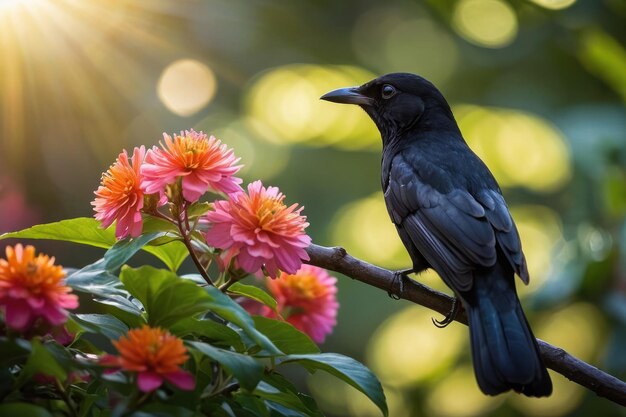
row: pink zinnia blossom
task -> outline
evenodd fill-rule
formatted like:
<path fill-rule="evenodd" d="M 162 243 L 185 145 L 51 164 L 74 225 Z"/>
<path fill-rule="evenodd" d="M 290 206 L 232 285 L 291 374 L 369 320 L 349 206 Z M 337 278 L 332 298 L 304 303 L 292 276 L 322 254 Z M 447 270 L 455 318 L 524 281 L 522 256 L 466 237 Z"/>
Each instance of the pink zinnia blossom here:
<path fill-rule="evenodd" d="M 140 169 L 146 153 L 144 146 L 134 149 L 131 165 L 126 150 L 120 153 L 114 164 L 102 175 L 101 184 L 95 193 L 96 197 L 92 204 L 96 213 L 95 218 L 102 222 L 102 227 L 107 228 L 115 221 L 117 221 L 115 234 L 119 240 L 128 236 L 136 237 L 141 234 L 143 222 L 141 212 L 144 202 L 144 193 L 141 187 L 142 178 Z"/>
<path fill-rule="evenodd" d="M 213 247 L 220 248 L 228 259 L 224 260 L 226 267 L 232 258 L 236 256 L 237 264 L 240 268 L 249 273 L 255 273 L 263 267 L 271 277 L 277 277 L 280 270 L 289 273 L 295 273 L 302 264 L 302 260 L 309 260 L 308 255 L 305 250 L 311 243 L 311 238 L 303 231 L 308 225 L 306 217 L 300 214 L 303 208 L 295 204 L 288 207 L 284 204 L 284 195 L 275 187 L 264 188 L 260 180 L 248 185 L 248 192 L 231 195 L 229 200 L 221 200 L 213 203 L 213 209 L 205 216 L 209 223 L 209 229 L 206 233 L 207 243 Z"/>
<path fill-rule="evenodd" d="M 71 288 L 62 284 L 65 274 L 61 266 L 54 265 L 54 259 L 42 254 L 35 256 L 35 248 L 31 245 L 24 247 L 18 243 L 15 247 L 6 246 L 6 259 L 0 258 L 0 307 L 3 311 L 6 324 L 12 329 L 22 332 L 28 331 L 37 319 L 41 319 L 54 326 L 65 323 L 68 315 L 67 309 L 74 309 L 78 307 L 78 297 L 71 293 Z"/>
<path fill-rule="evenodd" d="M 336 297 L 337 290 L 335 278 L 329 275 L 327 271 L 321 268 L 305 264 L 294 274 L 289 275 L 284 274 L 278 279 L 267 279 L 267 286 L 270 292 L 277 302 L 277 310 L 279 314 L 295 327 L 308 335 L 317 343 L 322 343 L 327 335 L 331 333 L 336 323 L 337 312 L 339 307 Z M 272 318 L 277 315 L 269 308 L 264 306 L 259 314 Z"/>
<path fill-rule="evenodd" d="M 189 202 L 196 202 L 207 190 L 229 194 L 242 192 L 240 184 L 242 180 L 233 176 L 242 167 L 235 164 L 240 160 L 233 155 L 233 150 L 229 149 L 213 136 L 209 137 L 202 132 L 192 130 L 182 132 L 178 135 L 171 136 L 163 134 L 165 144 L 160 143 L 162 148 L 154 147 L 148 151 L 142 170 L 144 178 L 144 190 L 148 193 L 164 193 L 166 185 L 175 183 L 178 177 L 182 177 L 182 193 L 185 200 Z"/>
<path fill-rule="evenodd" d="M 154 328 L 144 325 L 143 327 L 131 330 L 117 341 L 112 341 L 120 355 L 104 355 L 100 360 L 100 364 L 125 371 L 137 373 L 137 385 L 142 392 L 151 392 L 160 387 L 164 381 L 168 381 L 180 389 L 185 390 L 192 390 L 196 387 L 193 375 L 180 367 L 189 357 L 181 339 L 160 328 Z"/>

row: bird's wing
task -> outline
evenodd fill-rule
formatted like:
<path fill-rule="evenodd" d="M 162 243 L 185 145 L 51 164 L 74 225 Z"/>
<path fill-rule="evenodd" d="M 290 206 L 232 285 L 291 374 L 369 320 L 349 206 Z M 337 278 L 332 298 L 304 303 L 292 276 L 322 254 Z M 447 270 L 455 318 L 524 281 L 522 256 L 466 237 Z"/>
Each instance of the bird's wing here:
<path fill-rule="evenodd" d="M 400 155 L 392 162 L 388 185 L 385 191 L 385 198 L 392 221 L 408 235 L 417 249 L 434 269 L 456 290 L 465 291 L 471 288 L 474 268 L 493 266 L 497 260 L 497 245 L 501 248 L 514 270 L 527 282 L 528 276 L 518 234 L 503 198 L 497 191 L 486 189 L 481 191 L 476 198 L 467 191 L 459 188 L 453 188 L 447 193 L 441 192 L 434 188 L 413 169 Z"/>

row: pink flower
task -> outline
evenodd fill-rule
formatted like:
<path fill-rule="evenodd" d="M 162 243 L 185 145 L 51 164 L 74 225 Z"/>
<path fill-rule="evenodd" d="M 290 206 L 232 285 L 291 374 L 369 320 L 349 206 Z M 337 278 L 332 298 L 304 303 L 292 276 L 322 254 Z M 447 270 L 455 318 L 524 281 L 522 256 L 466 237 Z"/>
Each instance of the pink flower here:
<path fill-rule="evenodd" d="M 96 197 L 92 204 L 96 213 L 95 218 L 102 222 L 102 228 L 108 227 L 116 220 L 116 238 L 121 239 L 127 236 L 135 237 L 140 236 L 143 224 L 141 212 L 144 202 L 144 193 L 141 188 L 142 177 L 140 170 L 146 152 L 144 146 L 134 149 L 131 166 L 126 150 L 120 153 L 114 164 L 102 175 L 101 184 L 95 193 Z"/>
<path fill-rule="evenodd" d="M 161 149 L 155 146 L 147 152 L 146 160 L 142 168 L 142 173 L 144 177 L 144 190 L 148 193 L 164 193 L 166 185 L 175 183 L 178 177 L 182 177 L 182 192 L 184 199 L 190 202 L 195 202 L 208 190 L 229 194 L 241 192 L 240 184 L 242 180 L 232 176 L 242 167 L 235 164 L 240 160 L 233 155 L 233 150 L 229 149 L 213 136 L 209 137 L 204 133 L 191 130 L 182 132 L 173 138 L 167 134 L 163 134 L 165 144 L 161 143 Z"/>
<path fill-rule="evenodd" d="M 120 355 L 104 355 L 100 360 L 100 365 L 137 373 L 137 383 L 140 390 L 144 392 L 154 391 L 162 385 L 164 381 L 168 381 L 180 389 L 185 390 L 192 390 L 196 387 L 193 375 L 179 367 L 186 362 L 189 357 L 183 344 L 182 340 L 159 328 L 153 328 L 145 325 L 141 328 L 133 329 L 113 343 Z"/>
<path fill-rule="evenodd" d="M 295 273 L 302 264 L 302 260 L 310 259 L 305 250 L 311 243 L 311 238 L 303 231 L 308 225 L 306 217 L 300 214 L 303 208 L 295 204 L 288 207 L 283 203 L 284 195 L 275 187 L 264 188 L 260 180 L 248 185 L 248 194 L 242 193 L 231 195 L 229 200 L 221 200 L 213 203 L 213 210 L 208 213 L 206 218 L 210 224 L 206 236 L 207 244 L 222 249 L 226 257 L 225 266 L 235 255 L 239 267 L 249 273 L 255 273 L 264 266 L 271 277 L 277 277 L 280 270 L 289 273 Z"/>
<path fill-rule="evenodd" d="M 35 248 L 29 245 L 24 248 L 20 243 L 14 247 L 6 246 L 6 259 L 0 258 L 0 306 L 4 312 L 4 317 L 7 325 L 13 329 L 22 332 L 29 330 L 38 318 L 43 320 L 54 326 L 66 323 L 68 313 L 66 309 L 73 309 L 78 307 L 78 299 L 76 295 L 70 294 L 71 288 L 63 285 L 62 279 L 66 276 L 61 266 L 54 265 L 54 259 L 42 254 L 35 257 Z"/>
<path fill-rule="evenodd" d="M 267 286 L 270 292 L 276 300 L 278 313 L 296 328 L 307 334 L 317 343 L 322 343 L 327 335 L 332 332 L 335 325 L 339 305 L 336 299 L 336 278 L 330 276 L 326 270 L 313 266 L 304 264 L 295 274 L 288 275 L 284 274 L 276 280 L 267 279 Z M 275 317 L 275 313 L 264 305 L 260 314 L 269 317 Z"/>

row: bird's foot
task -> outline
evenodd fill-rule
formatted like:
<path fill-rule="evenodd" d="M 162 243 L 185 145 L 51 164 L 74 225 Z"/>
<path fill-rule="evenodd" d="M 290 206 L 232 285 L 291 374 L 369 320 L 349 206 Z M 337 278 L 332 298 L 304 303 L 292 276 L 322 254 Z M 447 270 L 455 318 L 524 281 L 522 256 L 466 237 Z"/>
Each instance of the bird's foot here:
<path fill-rule="evenodd" d="M 452 308 L 449 313 L 445 316 L 443 320 L 437 320 L 433 318 L 431 319 L 434 325 L 439 328 L 444 328 L 454 321 L 459 312 L 461 303 L 459 302 L 458 298 L 454 297 Z"/>
<path fill-rule="evenodd" d="M 391 285 L 391 287 L 388 292 L 389 297 L 395 300 L 401 300 L 404 289 L 404 280 L 408 278 L 408 274 L 412 273 L 414 269 L 407 269 L 405 270 L 395 271 L 393 279 Z M 398 292 L 395 291 L 396 281 L 398 284 Z"/>

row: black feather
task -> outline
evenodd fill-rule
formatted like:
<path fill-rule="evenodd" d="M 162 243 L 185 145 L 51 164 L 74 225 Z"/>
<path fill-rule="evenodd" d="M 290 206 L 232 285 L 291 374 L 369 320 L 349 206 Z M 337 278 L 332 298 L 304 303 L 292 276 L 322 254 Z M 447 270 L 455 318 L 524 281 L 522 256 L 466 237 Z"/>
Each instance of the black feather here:
<path fill-rule="evenodd" d="M 413 74 L 398 73 L 385 75 L 356 88 L 347 89 L 346 103 L 358 103 L 370 116 L 380 130 L 383 142 L 382 172 L 381 181 L 389 214 L 412 259 L 416 271 L 429 267 L 433 267 L 461 300 L 468 314 L 474 367 L 479 387 L 487 394 L 494 395 L 511 389 L 530 396 L 545 396 L 551 393 L 552 385 L 515 290 L 514 272 L 527 284 L 529 276 L 518 233 L 496 180 L 482 161 L 473 153 L 464 140 L 448 104 L 442 94 L 428 80 Z M 397 93 L 390 98 L 381 96 L 382 87 L 387 84 L 394 86 Z M 341 89 L 322 97 L 337 102 L 341 102 Z"/>

